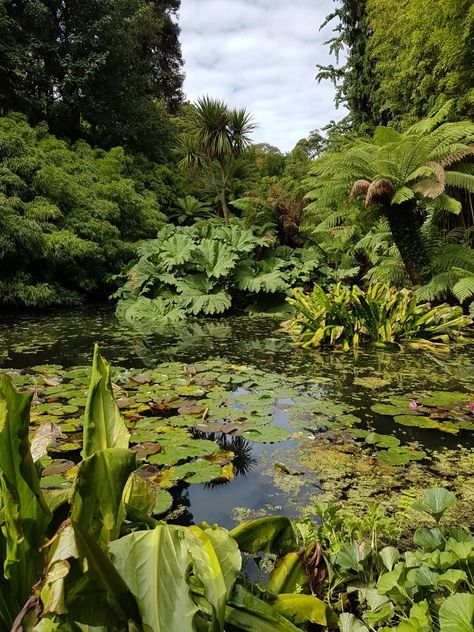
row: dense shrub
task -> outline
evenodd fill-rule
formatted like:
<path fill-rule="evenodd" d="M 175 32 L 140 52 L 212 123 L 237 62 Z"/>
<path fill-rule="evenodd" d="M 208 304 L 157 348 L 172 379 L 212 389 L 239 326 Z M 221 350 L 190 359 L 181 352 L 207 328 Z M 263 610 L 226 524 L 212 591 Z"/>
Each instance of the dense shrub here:
<path fill-rule="evenodd" d="M 154 235 L 162 222 L 157 193 L 126 175 L 133 169 L 133 161 L 119 146 L 107 152 L 92 148 L 81 140 L 71 147 L 48 133 L 44 124 L 32 129 L 21 115 L 11 115 L 0 119 L 0 305 L 35 307 L 78 303 L 83 297 L 98 294 L 105 295 L 108 275 L 119 271 L 135 253 L 134 242 Z"/>
<path fill-rule="evenodd" d="M 119 298 L 118 314 L 135 323 L 182 319 L 188 316 L 223 314 L 233 307 L 252 309 L 254 302 L 266 307 L 271 311 L 280 311 L 285 308 L 284 299 L 292 287 L 316 280 L 322 282 L 333 272 L 321 259 L 321 255 L 315 248 L 293 249 L 286 247 L 274 247 L 272 238 L 259 236 L 236 220 L 230 226 L 218 221 L 200 221 L 189 227 L 168 226 L 162 229 L 155 240 L 143 242 L 137 250 L 141 258 L 126 270 L 123 276 L 124 283 L 115 296 Z"/>

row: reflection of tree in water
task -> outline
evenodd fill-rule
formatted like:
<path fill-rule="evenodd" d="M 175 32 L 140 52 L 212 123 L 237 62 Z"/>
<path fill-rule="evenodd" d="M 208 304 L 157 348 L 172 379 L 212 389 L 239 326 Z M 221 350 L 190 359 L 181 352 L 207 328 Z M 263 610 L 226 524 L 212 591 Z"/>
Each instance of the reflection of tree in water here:
<path fill-rule="evenodd" d="M 233 436 L 222 433 L 205 433 L 192 428 L 191 431 L 192 436 L 197 439 L 206 439 L 217 442 L 222 451 L 229 451 L 233 452 L 235 456 L 232 462 L 234 470 L 234 476 L 247 476 L 253 469 L 257 463 L 257 459 L 253 455 L 252 445 L 243 436 Z M 228 484 L 232 481 L 227 480 L 205 483 L 206 488 L 212 488 Z"/>

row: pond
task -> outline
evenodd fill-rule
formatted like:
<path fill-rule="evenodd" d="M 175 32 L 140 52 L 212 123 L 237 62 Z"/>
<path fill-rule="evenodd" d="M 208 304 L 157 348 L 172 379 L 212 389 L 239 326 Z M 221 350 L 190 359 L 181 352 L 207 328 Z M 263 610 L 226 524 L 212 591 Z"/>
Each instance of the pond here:
<path fill-rule="evenodd" d="M 40 365 L 90 366 L 94 342 L 100 343 L 101 353 L 115 368 L 136 369 L 139 378 L 147 372 L 161 370 L 177 376 L 186 365 L 185 376 L 197 367 L 204 390 L 211 378 L 225 384 L 232 402 L 222 405 L 249 413 L 255 424 L 244 432 L 222 433 L 191 429 L 195 438 L 218 439 L 221 449 L 235 452 L 231 480 L 194 484 L 182 480 L 170 489 L 173 499 L 171 518 L 182 524 L 217 522 L 230 528 L 242 517 L 273 513 L 300 514 L 320 498 L 357 503 L 374 496 L 389 504 L 394 493 L 410 498 L 420 488 L 440 483 L 449 486 L 461 496 L 460 511 L 466 510 L 463 519 L 469 521 L 472 492 L 474 408 L 474 347 L 466 347 L 451 353 L 435 354 L 424 351 L 390 352 L 370 348 L 359 353 L 319 352 L 296 347 L 280 327 L 281 321 L 273 317 L 240 317 L 183 323 L 151 333 L 132 330 L 118 322 L 109 308 L 90 306 L 82 309 L 35 316 L 4 316 L 0 322 L 0 368 L 20 371 Z M 271 431 L 263 429 L 263 416 L 269 420 Z M 196 389 L 194 376 L 189 383 Z"/>

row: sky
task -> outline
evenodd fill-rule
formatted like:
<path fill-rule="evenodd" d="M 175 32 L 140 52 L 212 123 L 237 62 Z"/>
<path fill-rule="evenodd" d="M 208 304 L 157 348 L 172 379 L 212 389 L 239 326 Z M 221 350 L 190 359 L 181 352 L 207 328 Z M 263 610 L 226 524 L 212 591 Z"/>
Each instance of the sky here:
<path fill-rule="evenodd" d="M 329 80 L 319 83 L 315 80 L 316 64 L 334 63 L 324 42 L 332 36 L 331 25 L 320 31 L 319 26 L 335 7 L 334 0 L 181 0 L 180 20 L 182 48 L 186 75 L 184 91 L 190 102 L 205 94 L 223 99 L 231 107 L 245 107 L 252 112 L 258 127 L 253 136 L 254 142 L 267 142 L 289 152 L 301 138 L 306 137 L 311 130 L 322 127 L 332 119 L 338 120 L 346 114 L 343 109 L 336 110 L 334 104 L 334 89 Z"/>

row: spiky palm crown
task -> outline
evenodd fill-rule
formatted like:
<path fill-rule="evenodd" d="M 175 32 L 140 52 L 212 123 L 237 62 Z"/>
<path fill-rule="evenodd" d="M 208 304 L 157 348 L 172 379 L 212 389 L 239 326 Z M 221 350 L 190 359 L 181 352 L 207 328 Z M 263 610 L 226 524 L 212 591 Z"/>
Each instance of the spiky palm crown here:
<path fill-rule="evenodd" d="M 460 188 L 474 193 L 474 163 L 468 160 L 474 156 L 474 123 L 469 122 L 443 123 L 451 104 L 447 103 L 440 111 L 416 124 L 402 134 L 392 128 L 378 127 L 371 142 L 359 142 L 343 153 L 328 154 L 316 161 L 307 182 L 309 189 L 308 198 L 313 200 L 310 208 L 333 208 L 341 203 L 343 198 L 364 196 L 366 205 L 396 205 L 411 200 L 434 200 L 438 208 L 455 213 L 461 212 L 461 203 L 447 193 L 451 189 Z"/>

